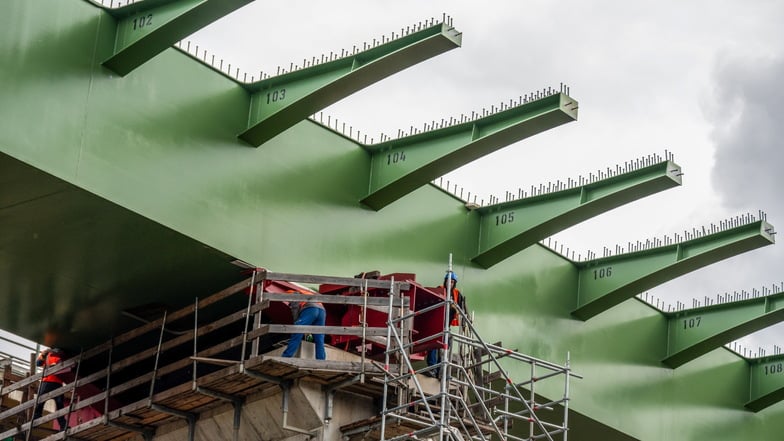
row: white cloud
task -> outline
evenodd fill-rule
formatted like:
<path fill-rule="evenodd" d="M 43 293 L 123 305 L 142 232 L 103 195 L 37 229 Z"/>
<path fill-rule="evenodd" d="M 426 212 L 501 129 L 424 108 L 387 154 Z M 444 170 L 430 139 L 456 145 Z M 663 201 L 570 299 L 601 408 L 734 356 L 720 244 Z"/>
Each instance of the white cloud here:
<path fill-rule="evenodd" d="M 745 2 L 700 0 L 691 2 L 663 1 L 497 1 L 482 4 L 472 1 L 342 1 L 322 2 L 295 0 L 278 5 L 257 1 L 192 37 L 203 47 L 250 72 L 267 71 L 377 37 L 426 18 L 450 13 L 458 30 L 463 31 L 463 47 L 389 78 L 329 108 L 327 112 L 367 133 L 396 133 L 398 129 L 475 110 L 545 87 L 567 82 L 580 105 L 580 121 L 563 126 L 490 155 L 448 175 L 473 193 L 502 195 L 506 191 L 585 173 L 669 148 L 685 172 L 683 187 L 652 196 L 592 220 L 558 235 L 572 248 L 592 249 L 689 229 L 757 208 L 769 211 L 769 220 L 784 227 L 784 208 L 777 192 L 784 175 L 777 170 L 781 135 L 776 110 L 783 93 L 777 81 L 784 76 L 781 58 L 784 46 L 784 3 L 776 0 Z M 657 288 L 656 295 L 682 301 L 777 282 L 783 256 L 766 248 L 734 258 L 729 272 L 726 261 Z"/>

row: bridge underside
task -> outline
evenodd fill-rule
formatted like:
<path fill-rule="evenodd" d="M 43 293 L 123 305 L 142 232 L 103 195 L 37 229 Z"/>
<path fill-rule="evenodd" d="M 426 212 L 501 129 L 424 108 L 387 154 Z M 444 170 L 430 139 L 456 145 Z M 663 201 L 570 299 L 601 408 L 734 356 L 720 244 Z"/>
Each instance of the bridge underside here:
<path fill-rule="evenodd" d="M 158 318 L 163 310 L 192 302 L 196 293 L 214 291 L 241 279 L 240 268 L 231 264 L 233 258 L 159 224 L 10 157 L 0 152 L 0 297 L 0 318 L 3 328 L 39 340 L 53 338 L 50 344 L 80 347 L 104 341 L 115 332 L 140 324 L 132 315 L 146 320 Z"/>
<path fill-rule="evenodd" d="M 437 174 L 576 118 L 577 103 L 562 92 L 530 98 L 487 116 L 483 114 L 384 143 L 380 152 L 337 130 L 307 118 L 318 107 L 356 90 L 354 80 L 367 84 L 456 46 L 455 31 L 445 23 L 423 28 L 388 47 L 373 48 L 352 63 L 326 62 L 250 87 L 176 48 L 141 53 L 150 59 L 121 76 L 101 64 L 112 54 L 119 19 L 90 2 L 73 0 L 6 0 L 0 19 L 1 84 L 0 105 L 0 328 L 46 343 L 77 347 L 105 341 L 109 336 L 241 280 L 235 258 L 279 272 L 349 276 L 367 270 L 413 273 L 425 287 L 440 284 L 449 255 L 482 334 L 532 356 L 561 363 L 569 352 L 573 370 L 586 378 L 572 383 L 570 408 L 575 411 L 569 440 L 774 439 L 784 430 L 784 405 L 775 401 L 782 386 L 781 369 L 759 364 L 758 397 L 751 396 L 751 363 L 713 343 L 727 325 L 704 314 L 701 328 L 690 328 L 683 317 L 671 317 L 633 298 L 641 291 L 707 265 L 772 243 L 772 227 L 761 220 L 703 230 L 700 235 L 578 263 L 538 243 L 545 236 L 639 198 L 680 184 L 680 169 L 671 161 L 632 167 L 570 183 L 570 190 L 543 191 L 479 209 L 427 183 Z M 677 350 L 700 353 L 674 369 L 667 366 L 669 328 L 678 328 Z M 249 116 L 255 116 L 254 132 L 276 121 L 285 123 L 253 146 L 237 136 L 248 130 Z M 287 89 L 287 100 L 262 109 L 269 87 Z M 173 23 L 169 22 L 139 39 L 172 37 Z M 136 6 L 191 6 L 194 2 L 168 1 L 136 2 Z M 765 397 L 765 408 L 754 414 L 744 404 Z M 173 9 L 145 13 L 173 19 Z M 379 199 L 372 206 L 360 202 L 376 195 Z M 545 396 L 564 391 L 537 390 Z"/>

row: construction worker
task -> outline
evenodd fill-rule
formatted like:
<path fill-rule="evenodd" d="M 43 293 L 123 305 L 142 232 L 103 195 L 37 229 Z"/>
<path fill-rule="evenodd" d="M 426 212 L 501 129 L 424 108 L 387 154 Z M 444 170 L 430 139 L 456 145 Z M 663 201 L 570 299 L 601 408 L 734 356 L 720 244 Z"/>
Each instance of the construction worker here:
<path fill-rule="evenodd" d="M 44 366 L 47 375 L 42 379 L 39 388 L 39 396 L 58 389 L 65 383 L 62 378 L 58 376 L 58 372 L 50 372 L 48 368 L 61 362 L 64 355 L 61 349 L 53 348 L 42 351 L 38 356 L 36 360 L 36 366 Z M 53 398 L 56 406 L 56 410 L 61 410 L 64 406 L 64 395 L 60 395 Z M 34 413 L 34 419 L 41 417 L 43 408 L 45 403 L 43 401 L 39 401 Z M 59 416 L 57 420 L 61 431 L 65 429 L 66 425 L 66 420 L 65 416 Z"/>
<path fill-rule="evenodd" d="M 326 311 L 322 303 L 310 301 L 304 301 L 300 302 L 289 302 L 289 306 L 291 310 L 294 321 L 294 325 L 309 325 L 324 326 L 326 321 Z M 286 357 L 293 357 L 299 348 L 304 335 L 302 332 L 296 334 L 292 334 L 287 347 L 281 356 Z M 313 334 L 317 360 L 326 360 L 326 355 L 324 345 L 324 334 Z M 314 293 L 304 290 L 295 291 L 291 290 L 290 292 L 298 292 L 304 295 L 313 295 Z"/>
<path fill-rule="evenodd" d="M 461 292 L 456 287 L 458 279 L 455 273 L 449 270 L 445 277 L 442 285 L 445 290 L 445 295 L 451 295 L 452 302 L 449 313 L 449 322 L 450 326 L 460 326 L 460 316 L 457 311 L 465 312 L 465 299 Z M 441 362 L 440 349 L 432 349 L 427 352 L 426 359 L 427 366 L 433 366 Z M 433 370 L 425 371 L 425 375 L 433 377 L 440 377 L 440 368 Z M 451 290 L 451 294 L 446 293 Z"/>

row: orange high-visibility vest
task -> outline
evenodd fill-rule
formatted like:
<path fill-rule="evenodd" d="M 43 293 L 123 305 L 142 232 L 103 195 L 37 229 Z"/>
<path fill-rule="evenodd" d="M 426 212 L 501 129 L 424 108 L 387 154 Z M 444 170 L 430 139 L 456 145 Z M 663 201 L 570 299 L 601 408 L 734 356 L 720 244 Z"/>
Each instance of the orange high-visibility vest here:
<path fill-rule="evenodd" d="M 304 308 L 306 304 L 310 303 L 311 304 L 317 307 L 324 309 L 323 304 L 320 302 L 315 302 L 303 301 L 298 304 L 300 305 L 299 306 L 300 310 Z M 290 293 L 297 293 L 305 295 L 314 295 L 314 293 L 308 291 L 300 290 L 288 290 L 285 292 Z"/>
<path fill-rule="evenodd" d="M 62 361 L 60 354 L 54 352 L 48 351 L 45 357 L 42 357 L 43 354 L 39 355 L 39 360 L 42 360 L 46 367 L 48 375 L 41 380 L 44 382 L 48 382 L 62 384 L 65 382 L 57 375 L 59 373 L 49 373 L 48 368 Z"/>
<path fill-rule="evenodd" d="M 459 321 L 459 314 L 457 313 L 457 309 L 463 309 L 460 300 L 461 294 L 457 288 L 453 288 L 452 291 L 453 308 L 450 312 L 450 326 L 459 326 L 460 322 Z"/>

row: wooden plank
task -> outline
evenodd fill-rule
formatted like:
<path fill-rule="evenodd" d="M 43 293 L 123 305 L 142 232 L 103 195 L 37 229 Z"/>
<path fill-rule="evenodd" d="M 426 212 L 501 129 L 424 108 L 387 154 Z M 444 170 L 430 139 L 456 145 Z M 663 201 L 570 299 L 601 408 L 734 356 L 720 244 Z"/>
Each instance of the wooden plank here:
<path fill-rule="evenodd" d="M 82 356 L 83 360 L 87 360 L 101 353 L 108 351 L 112 344 L 118 346 L 146 333 L 160 328 L 163 322 L 162 317 L 118 336 L 113 339 L 113 341 L 106 342 L 87 351 Z M 204 308 L 216 302 L 224 299 L 250 286 L 250 280 L 249 278 L 207 297 L 200 301 L 200 309 Z M 40 373 L 4 388 L 4 392 L 9 392 L 20 389 L 37 381 L 42 377 Z M 167 321 L 173 321 L 184 317 L 194 312 L 194 304 L 186 307 L 167 315 Z M 78 359 L 77 356 L 46 369 L 50 372 L 55 372 L 60 370 L 74 367 Z M 98 376 L 89 382 L 102 377 Z M 189 338 L 192 338 L 192 334 L 189 334 Z"/>
<path fill-rule="evenodd" d="M 276 280 L 301 283 L 324 284 L 330 284 L 361 287 L 389 289 L 392 280 L 365 279 L 338 277 L 323 276 L 296 274 L 269 272 L 262 271 L 262 277 L 267 280 Z M 409 282 L 395 281 L 394 283 L 397 287 L 398 291 L 404 291 L 410 289 L 411 285 Z"/>
<path fill-rule="evenodd" d="M 194 361 L 223 366 L 228 366 L 240 363 L 240 361 L 236 360 L 218 359 L 206 357 L 191 356 L 190 359 Z"/>
<path fill-rule="evenodd" d="M 239 336 L 205 350 L 199 352 L 198 356 L 208 357 L 234 347 L 239 346 L 242 342 L 242 337 Z M 152 379 L 152 373 L 148 373 L 120 385 L 111 388 L 111 394 L 114 395 L 147 382 Z M 193 364 L 188 357 L 162 367 L 158 371 L 158 375 L 164 375 Z M 248 341 L 266 332 L 266 329 L 262 328 L 248 333 Z"/>
<path fill-rule="evenodd" d="M 307 333 L 316 334 L 345 335 L 362 336 L 364 330 L 360 327 L 344 326 L 314 326 L 294 325 L 270 324 L 268 329 L 270 333 L 294 334 L 296 333 L 309 334 Z M 364 332 L 366 336 L 386 336 L 388 331 L 386 327 L 367 327 Z"/>
<path fill-rule="evenodd" d="M 248 310 L 244 308 L 209 324 L 200 326 L 197 332 L 197 337 L 201 337 L 213 331 L 243 318 Z M 126 367 L 145 359 L 154 356 L 157 351 L 157 346 L 147 349 L 133 356 L 112 364 L 114 373 Z M 161 346 L 161 352 L 165 351 L 186 343 L 192 341 L 193 337 L 193 333 L 188 333 L 165 342 Z M 92 382 L 105 376 L 105 370 L 86 378 L 85 382 Z M 258 312 L 264 308 L 262 304 L 252 305 L 251 314 Z"/>
<path fill-rule="evenodd" d="M 248 278 L 209 296 L 199 300 L 199 307 L 202 309 L 221 300 L 225 299 L 236 293 L 241 291 L 250 286 L 250 278 Z M 114 338 L 114 345 L 117 346 L 143 334 L 160 328 L 162 323 L 162 318 L 153 321 L 131 331 L 122 334 Z M 168 323 L 186 317 L 194 312 L 194 305 L 190 305 L 166 315 Z M 111 341 L 100 346 L 105 346 L 105 350 L 109 348 Z"/>
<path fill-rule="evenodd" d="M 362 363 L 353 361 L 322 360 L 295 358 L 263 356 L 264 361 L 281 365 L 293 367 L 299 369 L 306 369 L 314 371 L 324 371 L 344 373 L 358 373 L 362 372 Z M 376 373 L 383 374 L 383 370 L 370 363 L 365 363 L 365 367 L 364 372 L 369 373 Z"/>
<path fill-rule="evenodd" d="M 283 301 L 296 302 L 306 301 L 311 302 L 318 302 L 328 304 L 357 305 L 366 305 L 374 307 L 383 307 L 387 308 L 389 305 L 389 297 L 367 296 L 366 300 L 363 296 L 313 294 L 306 297 L 300 293 L 277 293 L 264 291 L 264 299 L 269 298 L 270 301 L 275 302 Z M 401 308 L 400 297 L 395 297 L 393 304 L 393 308 Z M 409 297 L 404 297 L 404 302 L 407 306 L 410 300 Z M 387 312 L 387 309 L 382 309 L 381 312 Z"/>
<path fill-rule="evenodd" d="M 165 400 L 157 401 L 156 403 L 179 411 L 193 413 L 199 413 L 198 410 L 207 410 L 202 408 L 212 405 L 215 406 L 224 402 L 216 398 L 200 394 L 182 394 L 170 397 Z"/>

